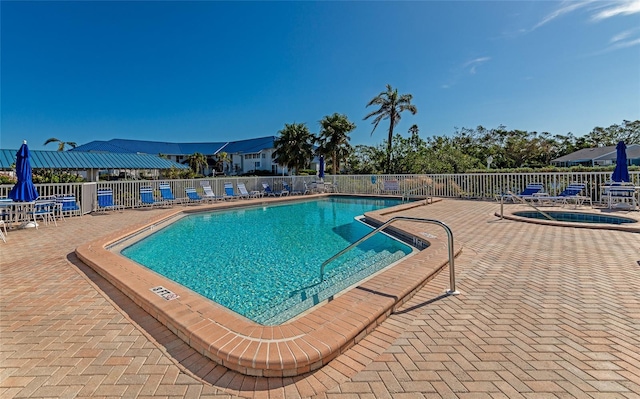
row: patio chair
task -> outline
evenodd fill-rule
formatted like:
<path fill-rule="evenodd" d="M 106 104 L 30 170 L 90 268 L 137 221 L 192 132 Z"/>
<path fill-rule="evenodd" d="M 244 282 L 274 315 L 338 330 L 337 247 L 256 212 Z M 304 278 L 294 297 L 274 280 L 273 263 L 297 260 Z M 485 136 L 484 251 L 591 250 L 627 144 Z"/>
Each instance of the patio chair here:
<path fill-rule="evenodd" d="M 246 188 L 245 184 L 243 183 L 237 183 L 237 187 L 240 194 L 238 195 L 242 198 L 258 198 L 261 196 L 261 192 L 257 191 L 253 191 L 249 192 Z"/>
<path fill-rule="evenodd" d="M 203 199 L 209 201 L 221 201 L 225 200 L 224 196 L 221 196 L 214 193 L 212 189 L 209 185 L 202 185 L 202 186 L 204 193 Z"/>
<path fill-rule="evenodd" d="M 75 195 L 70 194 L 68 195 L 55 196 L 55 201 L 57 204 L 57 210 L 61 218 L 64 219 L 65 214 L 74 215 L 81 215 L 81 209 L 77 203 Z"/>
<path fill-rule="evenodd" d="M 142 207 L 146 207 L 163 206 L 168 204 L 164 201 L 156 201 L 154 197 L 153 188 L 149 186 L 140 187 L 140 198 Z"/>
<path fill-rule="evenodd" d="M 191 187 L 188 187 L 184 189 L 187 196 L 187 199 L 188 203 L 199 203 L 203 202 L 204 198 L 203 198 L 199 195 L 198 194 L 195 188 Z"/>
<path fill-rule="evenodd" d="M 300 195 L 304 194 L 300 191 L 297 191 L 292 189 L 287 182 L 284 181 L 282 182 L 284 190 L 288 192 L 288 194 L 295 195 Z"/>
<path fill-rule="evenodd" d="M 225 182 L 227 183 L 224 183 L 224 192 L 225 190 L 224 198 L 233 200 L 236 199 L 241 198 L 241 196 L 235 193 L 233 186 L 233 184 L 229 182 Z"/>
<path fill-rule="evenodd" d="M 527 185 L 523 191 L 518 194 L 507 194 L 507 198 L 516 203 L 519 199 L 519 202 L 538 199 L 540 196 L 544 196 L 544 186 L 539 183 L 532 183 Z"/>
<path fill-rule="evenodd" d="M 181 203 L 183 199 L 176 198 L 172 192 L 170 185 L 167 183 L 160 183 L 159 186 L 160 191 L 162 200 L 166 202 L 168 204 L 172 205 L 175 203 Z"/>
<path fill-rule="evenodd" d="M 268 196 L 285 196 L 289 194 L 289 191 L 285 190 L 277 191 L 272 190 L 272 189 L 268 183 L 264 182 L 262 182 L 263 190 L 263 195 Z"/>
<path fill-rule="evenodd" d="M 0 239 L 2 239 L 6 244 L 6 239 L 7 233 L 6 224 L 4 220 L 0 219 Z M 4 229 L 4 233 L 3 231 Z"/>
<path fill-rule="evenodd" d="M 604 186 L 603 198 L 606 199 L 608 209 L 617 208 L 620 204 L 627 206 L 629 210 L 634 210 L 638 208 L 638 201 L 636 198 L 636 193 L 637 191 L 635 187 L 632 183 L 618 182 L 610 182 Z"/>
<path fill-rule="evenodd" d="M 102 188 L 97 190 L 97 197 L 98 203 L 97 207 L 96 212 L 105 212 L 111 210 L 118 210 L 122 211 L 124 208 L 123 206 L 114 202 L 113 195 L 113 190 L 110 188 Z"/>
<path fill-rule="evenodd" d="M 52 221 L 57 228 L 57 223 L 55 219 L 55 212 L 58 205 L 54 200 L 48 200 L 36 200 L 31 210 L 31 214 L 35 228 L 38 229 L 37 219 L 41 218 L 43 222 L 47 225 Z"/>
<path fill-rule="evenodd" d="M 569 203 L 573 202 L 575 208 L 584 204 L 585 201 L 588 201 L 591 207 L 593 207 L 591 197 L 589 196 L 582 195 L 583 191 L 586 189 L 586 185 L 582 183 L 571 183 L 559 194 L 555 196 L 544 197 L 543 201 L 551 201 L 555 205 L 559 203 L 562 207 L 569 204 Z"/>

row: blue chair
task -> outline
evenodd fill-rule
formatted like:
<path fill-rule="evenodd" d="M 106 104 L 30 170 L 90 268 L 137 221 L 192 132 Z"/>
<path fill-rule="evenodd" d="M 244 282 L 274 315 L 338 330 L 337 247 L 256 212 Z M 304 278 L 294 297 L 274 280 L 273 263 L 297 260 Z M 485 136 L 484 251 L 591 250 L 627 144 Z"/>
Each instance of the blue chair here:
<path fill-rule="evenodd" d="M 102 188 L 97 190 L 97 197 L 98 203 L 96 211 L 101 212 L 99 211 L 105 212 L 109 210 L 115 210 L 117 209 L 121 211 L 125 208 L 121 205 L 115 203 L 113 197 L 113 192 L 111 188 Z"/>
<path fill-rule="evenodd" d="M 518 194 L 512 194 L 508 197 L 515 203 L 517 199 L 526 201 L 527 200 L 532 200 L 536 199 L 543 193 L 544 187 L 541 183 L 532 183 L 527 185 L 523 191 Z"/>
<path fill-rule="evenodd" d="M 75 215 L 81 215 L 81 209 L 76 200 L 75 195 L 62 195 L 60 196 L 56 196 L 55 201 L 58 207 L 57 209 L 60 215 L 64 219 L 64 214 Z"/>
<path fill-rule="evenodd" d="M 226 199 L 237 199 L 241 197 L 240 195 L 235 194 L 234 189 L 232 183 L 228 182 L 227 181 L 224 185 L 225 194 L 224 197 Z"/>
<path fill-rule="evenodd" d="M 162 206 L 166 205 L 166 201 L 156 201 L 153 192 L 153 188 L 149 186 L 140 187 L 140 195 L 141 203 L 143 207 L 147 206 L 151 207 L 158 206 Z"/>
<path fill-rule="evenodd" d="M 191 187 L 185 188 L 185 190 L 188 200 L 189 203 L 201 203 L 204 199 L 200 196 L 198 194 L 195 188 Z"/>
<path fill-rule="evenodd" d="M 181 202 L 181 199 L 176 198 L 173 194 L 170 185 L 167 183 L 160 183 L 159 186 L 160 191 L 162 200 L 169 204 L 173 205 L 172 204 Z"/>
<path fill-rule="evenodd" d="M 41 218 L 44 223 L 48 225 L 51 222 L 53 222 L 57 228 L 57 223 L 55 219 L 55 211 L 58 206 L 55 200 L 36 200 L 31 211 L 34 224 L 36 229 L 38 229 L 37 219 Z"/>
<path fill-rule="evenodd" d="M 272 190 L 269 184 L 265 182 L 262 182 L 263 190 L 263 195 L 268 196 L 285 196 L 289 194 L 289 191 L 285 190 L 277 191 Z"/>
<path fill-rule="evenodd" d="M 283 181 L 282 183 L 284 191 L 285 191 L 289 194 L 294 195 L 302 195 L 302 192 L 300 191 L 296 191 L 291 188 L 287 182 Z"/>
<path fill-rule="evenodd" d="M 593 207 L 591 197 L 583 195 L 582 194 L 586 187 L 586 185 L 582 183 L 571 183 L 559 194 L 557 196 L 549 197 L 544 198 L 545 201 L 551 201 L 555 204 L 559 204 L 563 207 L 571 202 L 573 202 L 576 208 L 581 205 L 586 201 L 590 203 L 591 207 Z"/>

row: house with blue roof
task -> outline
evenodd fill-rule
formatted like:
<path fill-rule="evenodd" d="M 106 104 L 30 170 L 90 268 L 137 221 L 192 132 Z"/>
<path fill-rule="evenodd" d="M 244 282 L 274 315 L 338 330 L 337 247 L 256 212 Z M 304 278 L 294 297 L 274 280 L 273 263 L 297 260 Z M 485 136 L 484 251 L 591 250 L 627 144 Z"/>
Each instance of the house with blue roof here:
<path fill-rule="evenodd" d="M 178 143 L 123 139 L 114 139 L 107 141 L 93 141 L 79 146 L 69 151 L 119 153 L 130 153 L 158 155 L 178 163 L 186 164 L 189 156 L 195 153 L 201 153 L 207 157 L 207 167 L 204 175 L 214 175 L 220 173 L 231 175 L 236 175 L 258 171 L 267 171 L 277 174 L 286 173 L 286 167 L 284 168 L 273 161 L 274 145 L 275 136 L 267 136 L 258 138 L 227 142 Z M 230 159 L 221 166 L 218 162 L 218 155 L 223 152 L 227 153 Z"/>

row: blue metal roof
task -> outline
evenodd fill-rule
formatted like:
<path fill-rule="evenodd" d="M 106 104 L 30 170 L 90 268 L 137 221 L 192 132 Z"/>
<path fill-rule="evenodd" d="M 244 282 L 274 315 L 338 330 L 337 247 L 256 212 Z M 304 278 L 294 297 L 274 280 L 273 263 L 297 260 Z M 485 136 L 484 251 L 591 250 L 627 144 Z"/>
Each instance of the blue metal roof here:
<path fill-rule="evenodd" d="M 91 152 L 69 151 L 48 151 L 30 150 L 30 161 L 32 169 L 62 169 L 75 170 L 98 169 L 169 169 L 173 167 L 180 169 L 186 169 L 189 167 L 154 155 L 129 153 L 113 153 Z M 12 150 L 0 149 L 0 169 L 9 170 L 16 161 L 16 154 L 18 150 Z"/>
<path fill-rule="evenodd" d="M 259 138 L 229 142 L 193 143 L 176 143 L 120 139 L 114 139 L 107 141 L 95 141 L 87 143 L 70 150 L 72 152 L 81 151 L 119 153 L 132 153 L 176 155 L 190 155 L 198 152 L 207 155 L 212 155 L 222 151 L 232 154 L 237 153 L 253 153 L 258 152 L 264 149 L 274 148 L 273 142 L 276 136 L 269 136 Z"/>

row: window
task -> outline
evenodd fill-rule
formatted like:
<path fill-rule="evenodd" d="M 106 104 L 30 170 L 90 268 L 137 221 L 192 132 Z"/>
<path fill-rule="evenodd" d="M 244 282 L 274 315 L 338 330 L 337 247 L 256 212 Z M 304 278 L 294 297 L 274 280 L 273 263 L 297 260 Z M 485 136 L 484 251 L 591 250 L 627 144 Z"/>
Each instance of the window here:
<path fill-rule="evenodd" d="M 260 168 L 260 162 L 258 161 L 254 163 L 254 168 L 256 169 Z"/>

